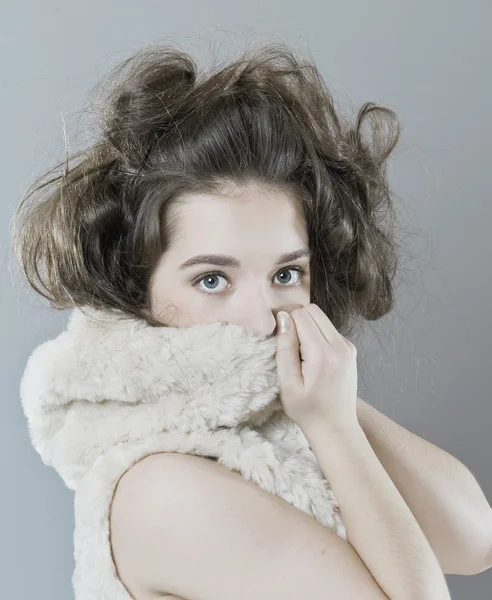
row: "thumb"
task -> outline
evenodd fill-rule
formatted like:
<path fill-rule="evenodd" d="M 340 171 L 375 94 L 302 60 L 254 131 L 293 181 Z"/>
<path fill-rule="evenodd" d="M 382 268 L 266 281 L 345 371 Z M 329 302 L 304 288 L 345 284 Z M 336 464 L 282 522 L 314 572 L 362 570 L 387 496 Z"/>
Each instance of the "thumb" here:
<path fill-rule="evenodd" d="M 277 369 L 279 377 L 281 392 L 288 390 L 292 391 L 298 387 L 300 379 L 301 367 L 299 344 L 295 323 L 288 313 L 284 311 L 280 311 L 277 315 L 278 333 L 277 338 L 276 353 Z M 286 331 L 283 323 L 285 318 Z"/>

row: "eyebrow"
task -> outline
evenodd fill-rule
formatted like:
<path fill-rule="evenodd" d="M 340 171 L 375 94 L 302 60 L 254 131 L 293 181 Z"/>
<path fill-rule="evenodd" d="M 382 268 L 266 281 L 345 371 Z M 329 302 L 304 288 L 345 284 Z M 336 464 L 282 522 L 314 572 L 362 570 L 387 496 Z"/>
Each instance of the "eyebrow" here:
<path fill-rule="evenodd" d="M 230 256 L 215 254 L 200 254 L 189 259 L 179 266 L 178 270 L 182 270 L 199 264 L 209 264 L 223 267 L 240 268 L 241 264 L 238 260 Z M 275 265 L 280 265 L 289 262 L 295 261 L 305 257 L 311 258 L 311 252 L 309 248 L 305 248 L 281 255 Z"/>

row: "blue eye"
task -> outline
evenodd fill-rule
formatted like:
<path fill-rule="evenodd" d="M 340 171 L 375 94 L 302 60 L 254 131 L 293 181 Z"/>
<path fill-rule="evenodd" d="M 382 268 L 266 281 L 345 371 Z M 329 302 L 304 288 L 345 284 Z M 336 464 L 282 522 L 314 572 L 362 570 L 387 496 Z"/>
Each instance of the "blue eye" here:
<path fill-rule="evenodd" d="M 288 267 L 283 269 L 276 274 L 276 276 L 280 273 L 291 271 L 295 271 L 299 273 L 299 277 L 297 283 L 290 285 L 282 285 L 279 287 L 284 287 L 288 289 L 300 287 L 304 279 L 307 274 L 305 269 L 301 267 L 297 266 L 295 267 Z M 220 272 L 214 271 L 215 272 L 210 272 L 203 275 L 197 280 L 194 282 L 193 286 L 196 287 L 204 280 L 208 278 L 218 277 L 222 277 L 225 279 L 227 279 L 226 275 Z M 223 290 L 219 291 L 220 292 L 207 291 L 204 289 L 199 288 L 200 292 L 210 295 L 220 295 Z"/>

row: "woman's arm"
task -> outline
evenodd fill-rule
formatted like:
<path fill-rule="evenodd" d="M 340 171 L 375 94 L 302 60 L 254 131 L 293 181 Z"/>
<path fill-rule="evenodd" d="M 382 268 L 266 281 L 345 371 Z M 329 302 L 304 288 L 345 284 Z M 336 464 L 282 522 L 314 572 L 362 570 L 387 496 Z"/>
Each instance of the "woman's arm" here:
<path fill-rule="evenodd" d="M 331 432 L 324 423 L 318 422 L 302 429 L 339 503 L 349 542 L 386 595 L 392 600 L 451 600 L 444 574 L 428 541 L 411 511 L 379 461 L 362 429 L 358 423 L 348 431 Z"/>
<path fill-rule="evenodd" d="M 483 572 L 492 567 L 492 509 L 475 476 L 465 465 L 448 452 L 408 430 L 361 399 L 357 397 L 357 419 L 378 459 L 393 482 L 417 520 L 436 555 L 445 574 L 471 575 Z"/>

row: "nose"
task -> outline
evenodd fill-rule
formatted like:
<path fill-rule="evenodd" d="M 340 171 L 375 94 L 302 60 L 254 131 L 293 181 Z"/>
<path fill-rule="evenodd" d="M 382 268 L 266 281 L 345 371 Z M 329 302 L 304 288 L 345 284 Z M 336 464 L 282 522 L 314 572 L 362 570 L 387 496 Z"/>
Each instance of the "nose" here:
<path fill-rule="evenodd" d="M 261 322 L 255 322 L 253 318 L 247 319 L 240 319 L 228 321 L 222 321 L 222 324 L 227 325 L 231 323 L 242 326 L 248 333 L 253 333 L 262 338 L 268 340 L 277 336 L 278 330 L 276 315 L 279 310 L 288 310 L 286 309 L 279 309 L 272 312 Z"/>

